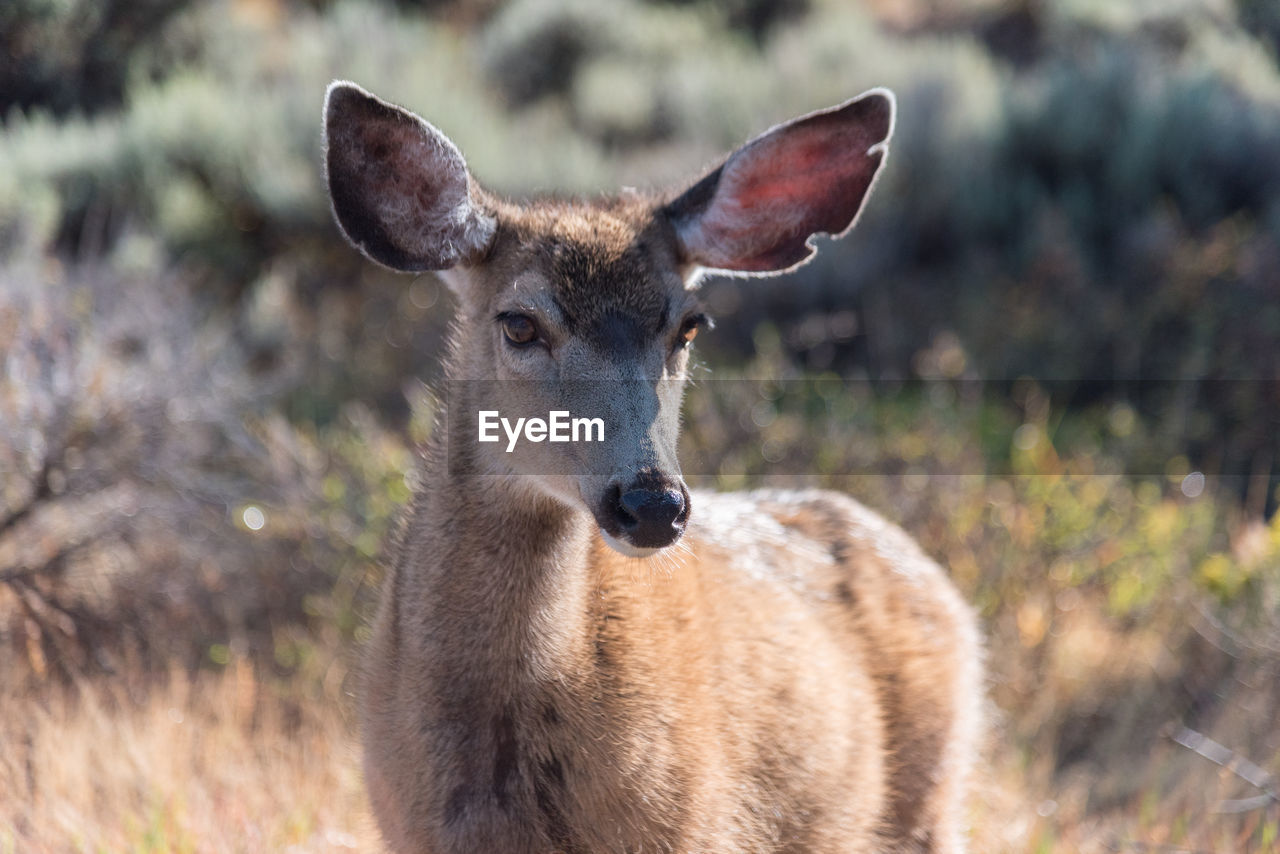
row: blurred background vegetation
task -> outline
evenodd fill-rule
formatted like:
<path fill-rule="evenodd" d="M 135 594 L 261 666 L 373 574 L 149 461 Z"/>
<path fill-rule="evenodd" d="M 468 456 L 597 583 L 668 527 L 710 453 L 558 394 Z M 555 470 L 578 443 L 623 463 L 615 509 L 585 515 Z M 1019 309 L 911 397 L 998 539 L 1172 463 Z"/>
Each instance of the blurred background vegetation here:
<path fill-rule="evenodd" d="M 320 103 L 328 81 L 345 77 L 422 114 L 457 141 L 481 182 L 510 196 L 680 184 L 768 125 L 882 84 L 896 90 L 901 111 L 889 166 L 858 229 L 785 282 L 710 281 L 705 292 L 719 328 L 698 341 L 701 381 L 690 392 L 683 449 L 704 486 L 736 488 L 793 481 L 844 488 L 906 525 L 980 606 L 990 641 L 993 755 L 974 815 L 981 850 L 1274 850 L 1280 825 L 1273 773 L 1280 769 L 1280 190 L 1280 6 L 1271 0 L 727 0 L 10 0 L 0 7 L 0 675 L 9 723 L 0 736 L 0 848 L 211 850 L 209 829 L 183 827 L 185 812 L 136 781 L 138 798 L 112 808 L 138 820 L 79 833 L 33 756 L 60 731 L 31 723 L 57 686 L 111 685 L 117 711 L 175 681 L 249 672 L 282 740 L 301 737 L 314 704 L 350 709 L 351 670 L 397 513 L 413 487 L 413 446 L 430 432 L 437 358 L 452 307 L 434 277 L 398 278 L 363 261 L 340 240 L 328 213 L 320 171 Z M 312 817 L 261 837 L 270 847 L 343 848 Z"/>

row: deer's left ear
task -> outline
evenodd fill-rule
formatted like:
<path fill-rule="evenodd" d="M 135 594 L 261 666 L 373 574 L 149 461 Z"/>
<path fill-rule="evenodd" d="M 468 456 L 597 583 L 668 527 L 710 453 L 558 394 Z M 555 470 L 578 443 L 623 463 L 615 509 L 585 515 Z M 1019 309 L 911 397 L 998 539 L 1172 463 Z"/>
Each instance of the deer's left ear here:
<path fill-rule="evenodd" d="M 683 261 L 712 269 L 751 274 L 783 272 L 804 262 L 815 252 L 808 240 L 821 232 L 840 237 L 853 225 L 884 158 L 894 122 L 895 101 L 890 91 L 877 88 L 841 105 L 806 115 L 772 129 L 739 148 L 719 167 L 664 208 L 677 233 Z"/>

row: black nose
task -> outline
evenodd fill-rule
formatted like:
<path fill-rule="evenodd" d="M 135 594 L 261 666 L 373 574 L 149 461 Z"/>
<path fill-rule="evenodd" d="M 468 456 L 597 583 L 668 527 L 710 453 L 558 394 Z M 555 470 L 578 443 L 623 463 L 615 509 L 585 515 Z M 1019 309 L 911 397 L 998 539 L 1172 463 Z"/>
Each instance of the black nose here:
<path fill-rule="evenodd" d="M 614 517 L 621 532 L 632 545 L 642 548 L 662 548 L 673 544 L 683 533 L 687 517 L 688 503 L 683 487 L 667 486 L 660 488 L 631 488 L 624 492 L 618 487 L 613 507 Z"/>

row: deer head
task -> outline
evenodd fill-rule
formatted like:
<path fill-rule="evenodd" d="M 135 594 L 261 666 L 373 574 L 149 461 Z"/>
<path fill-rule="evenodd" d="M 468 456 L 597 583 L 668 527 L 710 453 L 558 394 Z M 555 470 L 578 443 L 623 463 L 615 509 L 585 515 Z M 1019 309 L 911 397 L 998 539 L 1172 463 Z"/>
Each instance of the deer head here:
<path fill-rule="evenodd" d="M 751 140 L 684 192 L 650 197 L 630 194 L 588 202 L 545 200 L 514 204 L 490 195 L 474 181 L 457 147 L 430 123 L 345 81 L 328 89 L 325 108 L 326 173 L 334 214 L 347 239 L 373 261 L 402 272 L 439 271 L 457 298 L 459 309 L 446 374 L 450 470 L 469 476 L 497 476 L 592 514 L 608 543 L 625 554 L 642 557 L 678 542 L 693 508 L 675 454 L 690 342 L 710 323 L 698 305 L 697 284 L 704 271 L 743 275 L 771 275 L 794 269 L 813 255 L 813 234 L 844 235 L 853 225 L 885 156 L 895 114 L 892 93 L 876 89 L 843 104 L 789 121 Z M 603 420 L 601 440 L 551 441 L 547 421 L 559 411 L 571 418 Z M 499 441 L 481 441 L 487 416 Z M 509 426 L 525 426 L 524 441 L 510 439 Z M 531 418 L 541 418 L 547 430 L 528 431 Z M 504 430 L 496 432 L 495 418 L 507 419 Z"/>

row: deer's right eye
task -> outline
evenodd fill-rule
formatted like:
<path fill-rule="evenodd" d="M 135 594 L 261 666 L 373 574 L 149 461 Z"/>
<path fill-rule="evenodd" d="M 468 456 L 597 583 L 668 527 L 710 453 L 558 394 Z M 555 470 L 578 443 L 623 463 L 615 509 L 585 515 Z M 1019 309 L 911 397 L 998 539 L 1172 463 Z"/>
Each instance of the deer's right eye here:
<path fill-rule="evenodd" d="M 531 317 L 521 314 L 504 314 L 499 317 L 504 336 L 511 345 L 518 347 L 526 347 L 536 342 L 539 337 L 538 327 Z"/>
<path fill-rule="evenodd" d="M 693 342 L 699 331 L 703 329 L 714 329 L 714 321 L 704 313 L 696 313 L 686 318 L 681 325 L 678 339 L 676 345 L 676 349 L 683 349 Z"/>

